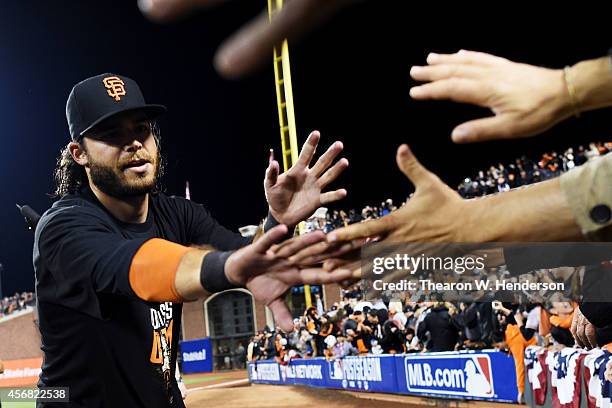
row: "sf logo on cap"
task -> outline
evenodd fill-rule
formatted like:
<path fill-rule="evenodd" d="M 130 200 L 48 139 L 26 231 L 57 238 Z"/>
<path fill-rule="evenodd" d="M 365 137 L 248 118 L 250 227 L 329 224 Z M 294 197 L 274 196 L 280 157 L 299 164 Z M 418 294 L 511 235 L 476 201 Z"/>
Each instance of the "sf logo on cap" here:
<path fill-rule="evenodd" d="M 123 80 L 116 76 L 110 76 L 112 77 L 107 77 L 103 79 L 103 83 L 107 89 L 107 92 L 109 96 L 115 99 L 115 101 L 120 101 L 122 95 L 123 97 L 126 93 Z"/>

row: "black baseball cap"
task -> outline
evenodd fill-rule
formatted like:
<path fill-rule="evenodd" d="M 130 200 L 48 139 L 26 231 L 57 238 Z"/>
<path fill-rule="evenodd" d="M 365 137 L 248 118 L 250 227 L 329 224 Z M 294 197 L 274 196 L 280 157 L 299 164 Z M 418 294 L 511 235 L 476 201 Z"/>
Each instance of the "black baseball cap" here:
<path fill-rule="evenodd" d="M 130 111 L 142 111 L 151 120 L 155 119 L 167 111 L 166 106 L 154 104 L 146 104 L 142 93 L 137 83 L 133 80 L 125 76 L 110 73 L 106 73 L 85 79 L 74 86 L 71 91 L 66 104 L 66 116 L 72 141 L 80 141 L 85 133 L 105 120 L 119 113 Z"/>

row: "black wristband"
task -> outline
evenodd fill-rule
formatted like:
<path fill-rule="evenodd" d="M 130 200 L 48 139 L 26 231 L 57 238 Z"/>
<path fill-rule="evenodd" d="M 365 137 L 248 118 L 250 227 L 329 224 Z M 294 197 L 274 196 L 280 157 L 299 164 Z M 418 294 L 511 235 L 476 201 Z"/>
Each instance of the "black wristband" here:
<path fill-rule="evenodd" d="M 231 283 L 226 276 L 224 268 L 227 260 L 233 251 L 224 252 L 216 251 L 210 253 L 205 256 L 201 266 L 200 281 L 203 288 L 210 293 L 215 293 L 227 290 L 240 287 Z"/>
<path fill-rule="evenodd" d="M 280 222 L 273 217 L 270 211 L 269 211 L 264 224 L 264 232 L 266 232 L 273 228 L 274 227 L 280 224 Z"/>
<path fill-rule="evenodd" d="M 280 225 L 280 222 L 273 217 L 270 211 L 269 211 L 267 216 L 263 227 L 264 233 L 268 231 L 278 225 Z M 295 226 L 289 226 L 288 224 L 288 230 L 287 234 L 284 239 L 289 239 L 293 238 L 295 230 Z"/>

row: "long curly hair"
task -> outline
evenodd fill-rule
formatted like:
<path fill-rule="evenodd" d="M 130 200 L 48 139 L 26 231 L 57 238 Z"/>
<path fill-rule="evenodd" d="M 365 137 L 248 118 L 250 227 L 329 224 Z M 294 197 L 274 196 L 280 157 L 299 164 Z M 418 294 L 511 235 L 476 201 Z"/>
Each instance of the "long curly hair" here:
<path fill-rule="evenodd" d="M 89 181 L 84 167 L 76 162 L 74 160 L 67 145 L 61 152 L 57 160 L 54 172 L 55 190 L 51 196 L 55 198 L 60 198 L 67 194 L 72 194 L 81 191 L 82 188 L 89 185 Z M 156 184 L 152 192 L 155 193 L 163 191 L 161 180 L 164 174 L 166 162 L 161 152 L 161 136 L 160 129 L 156 122 L 152 122 L 151 127 L 158 150 L 158 170 Z M 85 145 L 81 142 L 82 148 L 86 150 Z"/>

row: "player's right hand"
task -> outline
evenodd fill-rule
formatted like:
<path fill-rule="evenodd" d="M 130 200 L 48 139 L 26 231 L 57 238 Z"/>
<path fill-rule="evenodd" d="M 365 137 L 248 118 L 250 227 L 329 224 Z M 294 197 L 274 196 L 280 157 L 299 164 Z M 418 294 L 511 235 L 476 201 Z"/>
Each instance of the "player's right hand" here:
<path fill-rule="evenodd" d="M 321 230 L 293 238 L 277 247 L 272 247 L 283 240 L 287 233 L 287 226 L 279 225 L 270 230 L 255 242 L 234 252 L 228 259 L 225 265 L 225 273 L 230 282 L 247 288 L 258 302 L 262 302 L 270 308 L 274 316 L 276 324 L 285 331 L 293 331 L 293 318 L 284 300 L 284 296 L 292 286 L 307 284 L 311 285 L 341 282 L 351 277 L 351 270 L 338 268 L 331 272 L 326 271 L 319 267 L 302 267 L 290 261 L 289 257 L 303 249 L 318 242 L 325 240 L 325 235 Z"/>

